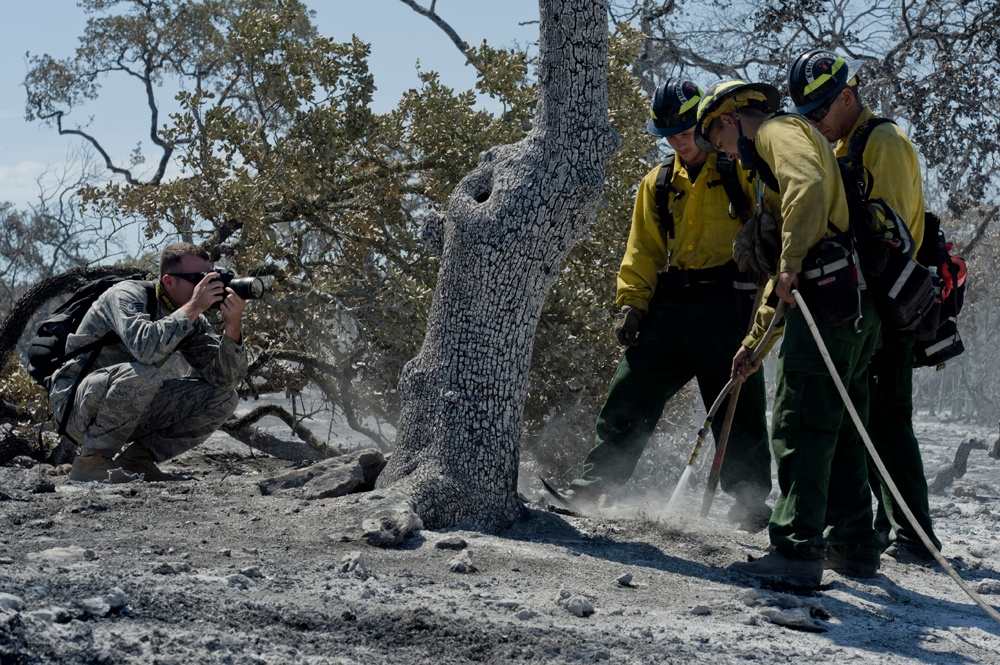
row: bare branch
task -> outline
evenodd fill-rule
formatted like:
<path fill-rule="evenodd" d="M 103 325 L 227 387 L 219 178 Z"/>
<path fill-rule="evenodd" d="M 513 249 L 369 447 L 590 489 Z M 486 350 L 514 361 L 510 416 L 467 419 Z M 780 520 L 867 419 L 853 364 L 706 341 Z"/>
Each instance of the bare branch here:
<path fill-rule="evenodd" d="M 457 33 L 452 27 L 435 12 L 436 0 L 432 2 L 429 8 L 425 8 L 421 6 L 414 0 L 400 0 L 405 4 L 419 14 L 423 15 L 429 19 L 445 32 L 445 33 L 462 53 L 466 56 L 468 62 L 474 66 L 480 73 L 484 73 L 471 48 Z"/>
<path fill-rule="evenodd" d="M 257 407 L 243 417 L 231 419 L 224 424 L 223 430 L 230 434 L 239 433 L 243 435 L 250 433 L 251 426 L 263 418 L 271 416 L 281 419 L 297 437 L 311 448 L 326 457 L 340 455 L 340 451 L 331 449 L 325 444 L 319 440 L 289 412 L 280 406 L 271 404 Z M 248 437 L 255 441 L 262 440 L 256 433 Z"/>

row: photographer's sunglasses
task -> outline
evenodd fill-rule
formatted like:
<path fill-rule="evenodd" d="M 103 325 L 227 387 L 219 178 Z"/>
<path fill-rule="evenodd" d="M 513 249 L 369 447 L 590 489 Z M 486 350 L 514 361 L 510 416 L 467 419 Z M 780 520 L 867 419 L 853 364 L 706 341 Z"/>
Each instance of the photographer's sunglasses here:
<path fill-rule="evenodd" d="M 193 272 L 191 273 L 165 273 L 165 274 L 182 279 L 196 285 L 209 273 L 207 272 Z"/>

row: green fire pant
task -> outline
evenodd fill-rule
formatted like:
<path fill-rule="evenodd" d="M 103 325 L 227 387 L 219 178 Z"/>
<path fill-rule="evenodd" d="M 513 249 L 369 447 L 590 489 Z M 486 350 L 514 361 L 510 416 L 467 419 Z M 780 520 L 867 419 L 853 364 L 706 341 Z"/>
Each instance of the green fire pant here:
<path fill-rule="evenodd" d="M 874 529 L 864 444 L 829 373 L 800 308 L 786 309 L 786 321 L 778 359 L 772 440 L 778 471 L 780 495 L 775 505 L 769 529 L 770 540 L 783 555 L 798 559 L 816 559 L 824 557 L 828 545 L 836 546 L 846 555 L 859 558 L 877 557 L 880 552 L 879 540 Z M 868 416 L 868 364 L 875 347 L 880 323 L 869 294 L 863 292 L 860 333 L 849 324 L 833 328 L 816 323 L 840 377 L 863 422 Z M 806 302 L 814 311 L 823 304 Z"/>
<path fill-rule="evenodd" d="M 574 487 L 605 491 L 624 484 L 630 477 L 663 412 L 666 402 L 693 378 L 697 378 L 706 411 L 729 380 L 732 361 L 745 333 L 739 321 L 732 292 L 726 287 L 699 299 L 684 299 L 658 292 L 640 326 L 639 344 L 627 349 L 611 382 L 606 401 L 597 419 L 595 445 L 586 458 L 582 477 L 572 482 Z M 720 477 L 721 489 L 743 502 L 761 504 L 770 493 L 771 479 L 766 420 L 766 395 L 762 372 L 758 373 L 741 388 Z M 715 437 L 719 438 L 729 398 L 722 404 L 712 427 Z"/>
<path fill-rule="evenodd" d="M 912 333 L 882 329 L 882 345 L 874 354 L 869 367 L 869 381 L 872 403 L 878 405 L 878 413 L 870 419 L 868 430 L 875 448 L 904 500 L 936 548 L 940 549 L 941 543 L 934 535 L 929 510 L 928 489 L 919 447 L 912 425 L 912 383 L 914 356 L 913 351 L 914 337 Z M 869 483 L 879 505 L 874 527 L 881 533 L 892 533 L 891 540 L 930 557 L 929 553 L 881 478 L 873 462 L 869 458 Z"/>

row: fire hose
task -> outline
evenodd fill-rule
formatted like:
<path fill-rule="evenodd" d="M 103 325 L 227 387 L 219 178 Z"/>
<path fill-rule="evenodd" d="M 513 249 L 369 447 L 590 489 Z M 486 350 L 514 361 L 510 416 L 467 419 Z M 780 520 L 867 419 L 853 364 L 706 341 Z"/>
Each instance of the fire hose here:
<path fill-rule="evenodd" d="M 968 596 L 990 615 L 996 621 L 1000 622 L 1000 613 L 986 602 L 962 579 L 934 545 L 919 523 L 892 480 L 853 404 L 836 369 L 810 311 L 798 290 L 793 290 L 792 294 L 801 310 L 806 322 L 847 410 L 864 442 L 866 448 L 886 485 L 923 544 L 934 557 L 937 562 Z"/>

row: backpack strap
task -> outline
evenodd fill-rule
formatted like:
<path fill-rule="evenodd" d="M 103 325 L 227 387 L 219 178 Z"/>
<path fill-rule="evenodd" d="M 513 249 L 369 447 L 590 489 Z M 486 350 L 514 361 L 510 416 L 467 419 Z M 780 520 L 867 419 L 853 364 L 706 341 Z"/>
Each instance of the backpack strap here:
<path fill-rule="evenodd" d="M 69 392 L 63 412 L 58 422 L 57 433 L 61 436 L 68 436 L 66 430 L 78 390 L 79 386 L 83 379 L 92 371 L 101 351 L 104 347 L 121 341 L 120 337 L 114 332 L 108 332 L 100 339 L 76 350 L 66 356 L 66 361 L 79 356 L 85 353 L 89 353 Z M 146 311 L 155 322 L 158 309 L 154 282 L 145 282 L 146 294 Z"/>
<path fill-rule="evenodd" d="M 151 321 L 156 321 L 159 309 L 158 306 L 158 299 L 156 293 L 156 282 L 150 281 L 146 281 L 145 284 L 147 303 L 146 301 L 146 311 L 149 315 Z"/>
<path fill-rule="evenodd" d="M 866 146 L 871 134 L 875 128 L 883 124 L 889 123 L 896 124 L 893 119 L 882 117 L 872 117 L 863 123 L 851 138 L 848 145 L 848 150 L 847 157 L 850 162 L 855 165 L 863 164 L 863 157 Z"/>
<path fill-rule="evenodd" d="M 750 145 L 752 149 L 752 162 L 751 177 L 756 176 L 760 178 L 770 188 L 776 193 L 780 194 L 780 185 L 778 180 L 769 164 L 759 156 L 755 143 L 751 141 Z M 786 115 L 796 115 L 780 110 L 773 113 L 771 117 L 778 117 Z"/>
<path fill-rule="evenodd" d="M 757 158 L 754 169 L 755 174 L 761 178 L 767 186 L 771 188 L 776 193 L 780 194 L 780 185 L 778 180 L 770 166 L 763 159 Z"/>
<path fill-rule="evenodd" d="M 748 220 L 752 213 L 752 208 L 741 186 L 733 161 L 724 153 L 718 153 L 716 167 L 720 175 L 720 180 L 708 182 L 708 187 L 723 186 L 730 203 L 730 216 L 744 223 Z"/>
<path fill-rule="evenodd" d="M 672 184 L 674 156 L 670 155 L 661 166 L 655 184 L 655 198 L 661 226 L 669 239 L 675 238 L 673 214 L 673 202 L 683 196 Z M 674 195 L 671 201 L 671 194 Z"/>

